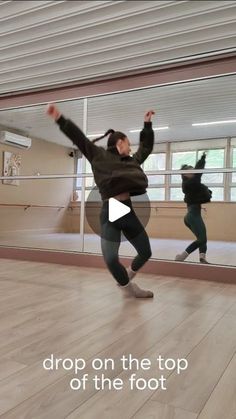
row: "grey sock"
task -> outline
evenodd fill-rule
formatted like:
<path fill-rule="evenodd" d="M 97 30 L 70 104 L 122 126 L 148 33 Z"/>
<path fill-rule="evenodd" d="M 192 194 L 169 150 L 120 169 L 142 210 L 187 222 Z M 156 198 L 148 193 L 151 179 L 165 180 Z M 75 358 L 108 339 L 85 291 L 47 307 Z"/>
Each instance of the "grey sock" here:
<path fill-rule="evenodd" d="M 126 285 L 121 287 L 123 292 L 124 292 L 124 295 L 128 297 L 143 298 L 153 298 L 154 295 L 152 291 L 141 289 L 137 284 L 133 282 L 130 282 Z"/>
<path fill-rule="evenodd" d="M 183 261 L 190 255 L 185 251 L 180 254 L 177 254 L 175 260 L 178 261 Z"/>

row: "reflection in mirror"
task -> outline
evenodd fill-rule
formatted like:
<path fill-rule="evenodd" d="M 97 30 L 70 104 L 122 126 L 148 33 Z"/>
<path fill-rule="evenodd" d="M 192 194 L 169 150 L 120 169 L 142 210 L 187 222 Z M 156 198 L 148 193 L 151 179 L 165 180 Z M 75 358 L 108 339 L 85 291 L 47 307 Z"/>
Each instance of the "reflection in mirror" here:
<path fill-rule="evenodd" d="M 156 112 L 153 122 L 155 133 L 155 144 L 152 152 L 142 166 L 149 179 L 149 187 L 147 193 L 151 210 L 146 230 L 150 238 L 152 250 L 152 258 L 172 260 L 190 244 L 194 237 L 184 223 L 186 207 L 182 190 L 181 175 L 159 173 L 160 170 L 179 170 L 183 164 L 194 166 L 205 150 L 207 154 L 206 169 L 216 169 L 215 173 L 204 174 L 201 181 L 212 190 L 212 201 L 208 204 L 203 204 L 202 216 L 207 228 L 208 244 L 207 258 L 210 263 L 236 265 L 236 220 L 235 216 L 236 202 L 236 173 L 224 173 L 219 170 L 228 167 L 236 168 L 236 127 L 235 118 L 236 76 L 231 76 L 139 90 L 88 98 L 87 136 L 91 139 L 104 133 L 109 127 L 126 133 L 130 141 L 132 153 L 137 150 L 139 139 L 139 131 L 142 127 L 144 112 L 152 107 Z M 91 191 L 95 186 L 90 164 L 73 147 L 71 142 L 45 114 L 45 105 L 0 111 L 0 129 L 15 132 L 32 138 L 31 149 L 20 149 L 5 143 L 0 144 L 2 155 L 2 172 L 4 172 L 4 151 L 20 155 L 19 174 L 27 176 L 50 174 L 78 174 L 78 179 L 21 180 L 18 186 L 1 183 L 1 218 L 0 245 L 42 248 L 101 253 L 100 238 L 90 219 L 98 225 L 101 201 L 99 196 L 91 200 Z M 83 129 L 85 100 L 73 100 L 57 104 L 62 113 Z M 121 241 L 120 254 L 124 256 L 134 256 L 136 251 L 125 241 Z M 142 214 L 142 195 L 138 200 L 134 200 L 134 208 Z M 192 262 L 200 262 L 197 249 L 186 260 Z M 80 221 L 85 199 L 85 219 Z M 106 138 L 98 144 L 106 149 Z M 82 172 L 88 175 L 84 180 L 81 176 Z M 39 206 L 25 209 L 29 205 Z M 202 123 L 210 125 L 193 125 Z"/>
<path fill-rule="evenodd" d="M 219 78 L 204 80 L 169 86 L 157 87 L 88 99 L 88 132 L 91 136 L 105 132 L 110 127 L 127 133 L 131 143 L 132 151 L 136 151 L 138 144 L 138 132 L 142 125 L 144 111 L 149 108 L 156 109 L 156 115 L 153 124 L 156 136 L 153 152 L 143 164 L 144 171 L 149 173 L 149 182 L 148 195 L 151 202 L 151 216 L 146 229 L 149 235 L 152 247 L 152 258 L 175 260 L 176 255 L 183 251 L 195 238 L 193 234 L 184 224 L 184 217 L 186 213 L 186 206 L 183 195 L 180 175 L 158 175 L 158 170 L 179 170 L 183 164 L 194 166 L 204 151 L 208 152 L 205 169 L 217 169 L 216 173 L 203 174 L 202 180 L 212 191 L 212 203 L 203 205 L 202 216 L 207 227 L 208 241 L 208 250 L 207 255 L 209 262 L 216 264 L 236 265 L 236 239 L 235 203 L 236 199 L 236 179 L 235 174 L 220 173 L 221 168 L 236 166 L 236 124 L 234 112 L 235 106 L 235 86 L 236 76 L 229 76 Z M 85 238 L 85 248 L 88 252 L 92 249 L 100 253 L 99 239 L 89 231 Z M 135 255 L 134 249 L 126 242 L 122 242 L 120 252 L 122 256 Z M 188 257 L 187 261 L 194 262 L 199 262 L 199 254 L 196 250 Z M 107 145 L 104 139 L 103 146 Z"/>
<path fill-rule="evenodd" d="M 182 253 L 195 238 L 194 234 L 186 227 L 184 220 L 187 210 L 186 205 L 183 201 L 184 196 L 180 187 L 172 188 L 175 192 L 174 199 L 172 195 L 169 201 L 164 200 L 165 188 L 163 188 L 157 183 L 152 185 L 148 190 L 148 196 L 150 200 L 151 211 L 149 222 L 145 227 L 150 239 L 152 250 L 152 258 L 156 259 L 175 260 L 177 254 Z M 221 188 L 213 187 L 213 197 L 211 203 L 202 205 L 202 217 L 207 229 L 208 243 L 207 259 L 210 264 L 235 265 L 235 253 L 236 249 L 235 238 L 235 211 L 233 202 L 221 202 Z M 101 253 L 100 239 L 86 222 L 85 233 L 85 252 Z M 127 241 L 121 241 L 120 254 L 123 256 L 134 256 L 136 253 Z M 91 205 L 88 215 L 89 219 L 92 215 L 97 221 L 100 208 L 99 201 L 92 207 Z M 199 262 L 199 253 L 196 249 L 186 260 L 190 262 Z M 137 214 L 139 214 L 140 206 L 140 202 L 133 202 L 133 206 Z"/>
<path fill-rule="evenodd" d="M 53 179 L 1 180 L 0 185 L 1 194 L 0 205 L 0 245 L 46 249 L 54 249 L 80 251 L 82 241 L 72 233 L 79 233 L 80 224 L 75 226 L 72 219 L 79 210 L 71 208 L 76 197 L 73 193 L 75 180 L 71 178 L 64 179 Z M 64 174 L 73 175 L 75 171 L 75 161 L 71 154 L 73 150 L 71 142 L 57 129 L 45 115 L 45 106 L 41 105 L 23 108 L 0 111 L 0 132 L 12 132 L 31 139 L 31 147 L 26 147 L 8 142 L 0 141 L 2 175 L 8 175 L 35 176 Z M 68 113 L 81 126 L 83 119 L 83 101 L 72 101 L 59 104 L 62 112 Z"/>
<path fill-rule="evenodd" d="M 78 240 L 79 234 L 79 224 L 76 228 L 72 218 L 77 217 L 76 210 L 72 210 L 71 193 L 73 189 L 73 178 L 68 178 L 64 179 L 49 179 L 19 180 L 17 187 L 13 184 L 9 185 L 1 184 L 0 223 L 0 246 L 5 246 L 25 248 L 58 250 L 81 251 L 81 240 Z M 78 235 L 74 234 L 75 228 Z"/>

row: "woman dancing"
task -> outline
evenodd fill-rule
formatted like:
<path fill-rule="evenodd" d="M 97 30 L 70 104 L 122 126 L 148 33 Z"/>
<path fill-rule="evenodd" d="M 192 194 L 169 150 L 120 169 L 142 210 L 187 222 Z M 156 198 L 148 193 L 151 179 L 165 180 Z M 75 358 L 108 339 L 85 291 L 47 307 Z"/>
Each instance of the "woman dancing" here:
<path fill-rule="evenodd" d="M 137 151 L 131 158 L 130 153 L 130 144 L 129 140 L 125 134 L 119 131 L 109 130 L 102 136 L 91 142 L 84 134 L 79 127 L 74 124 L 71 120 L 64 117 L 55 104 L 49 104 L 46 112 L 59 126 L 61 130 L 79 149 L 91 164 L 92 169 L 95 181 L 101 195 L 103 203 L 100 216 L 101 230 L 101 241 L 102 253 L 106 264 L 109 270 L 126 296 L 132 296 L 136 298 L 152 298 L 153 294 L 151 291 L 142 289 L 135 283 L 131 281 L 138 271 L 148 260 L 151 256 L 151 250 L 148 236 L 143 226 L 137 217 L 132 207 L 131 196 L 144 194 L 148 185 L 148 180 L 141 167 L 142 164 L 152 151 L 154 140 L 154 134 L 151 119 L 155 112 L 151 110 L 146 113 L 144 119 L 144 126 L 140 134 L 140 143 Z M 121 234 L 122 232 L 129 242 L 133 245 L 137 252 L 137 256 L 133 259 L 131 266 L 127 269 L 120 263 L 118 254 L 121 240 Z M 109 198 L 115 198 L 131 209 L 129 213 L 113 222 L 109 221 Z M 102 147 L 93 144 L 108 135 L 107 146 L 106 150 Z"/>
<path fill-rule="evenodd" d="M 187 204 L 187 213 L 184 218 L 184 223 L 192 232 L 196 236 L 196 240 L 191 243 L 182 253 L 177 255 L 175 259 L 177 261 L 184 261 L 191 253 L 197 249 L 199 249 L 199 259 L 201 263 L 208 264 L 206 259 L 207 245 L 207 238 L 206 227 L 201 214 L 201 204 L 210 202 L 212 193 L 207 186 L 201 183 L 202 173 L 192 174 L 182 174 L 182 190 L 185 195 L 184 200 Z M 206 153 L 205 152 L 196 164 L 195 169 L 200 169 L 205 168 L 206 158 Z M 194 169 L 192 166 L 187 165 L 183 165 L 180 170 L 185 170 Z"/>

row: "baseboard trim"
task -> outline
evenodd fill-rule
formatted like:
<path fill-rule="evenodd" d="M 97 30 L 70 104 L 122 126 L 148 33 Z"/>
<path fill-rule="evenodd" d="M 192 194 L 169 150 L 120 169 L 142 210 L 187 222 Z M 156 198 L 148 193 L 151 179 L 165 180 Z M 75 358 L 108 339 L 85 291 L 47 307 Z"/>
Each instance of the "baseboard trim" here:
<path fill-rule="evenodd" d="M 206 265 L 194 263 L 185 263 L 150 259 L 141 270 L 144 273 L 183 278 L 204 280 L 218 282 L 236 284 L 236 267 L 231 266 L 213 265 Z M 7 259 L 21 260 L 51 263 L 66 265 L 99 268 L 106 268 L 102 255 L 97 254 L 59 251 L 51 251 L 47 250 L 23 248 L 5 247 L 0 247 L 0 258 Z M 131 257 L 121 257 L 120 260 L 126 266 L 130 265 Z"/>

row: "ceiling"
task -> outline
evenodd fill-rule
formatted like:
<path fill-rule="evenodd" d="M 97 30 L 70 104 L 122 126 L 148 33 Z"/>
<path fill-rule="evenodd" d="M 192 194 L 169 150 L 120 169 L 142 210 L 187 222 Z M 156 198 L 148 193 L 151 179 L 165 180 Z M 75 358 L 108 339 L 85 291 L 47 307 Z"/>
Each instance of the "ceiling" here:
<path fill-rule="evenodd" d="M 228 51 L 236 51 L 236 1 L 86 1 L 0 1 L 0 95 L 73 83 L 126 74 L 130 71 L 153 68 L 176 61 L 186 61 L 202 55 L 207 56 Z"/>
<path fill-rule="evenodd" d="M 201 56 L 220 55 L 224 52 L 236 52 L 236 1 L 179 1 L 0 1 L 0 96 L 27 92 L 40 89 L 116 76 L 134 71 L 155 68 L 177 61 L 186 61 Z M 137 143 L 138 134 L 131 134 L 128 130 L 142 127 L 144 110 L 151 108 L 156 109 L 155 126 L 169 126 L 168 130 L 158 132 L 157 137 L 160 142 L 167 141 L 236 136 L 236 124 L 221 125 L 206 127 L 192 127 L 191 123 L 229 119 L 236 119 L 236 75 L 222 77 L 167 86 L 144 89 L 88 99 L 88 134 L 101 133 L 110 127 L 121 130 L 127 133 L 132 143 Z M 30 137 L 43 139 L 70 147 L 71 143 L 45 115 L 45 104 L 24 108 L 0 110 L 0 128 L 16 131 Z M 83 126 L 83 100 L 74 100 L 60 103 L 60 110 L 73 119 L 78 125 Z"/>
<path fill-rule="evenodd" d="M 137 144 L 138 134 L 129 133 L 129 130 L 142 128 L 144 112 L 148 109 L 154 109 L 156 113 L 153 125 L 158 127 L 169 126 L 168 130 L 156 132 L 156 141 L 160 142 L 197 139 L 216 138 L 230 136 L 236 137 L 236 123 L 202 127 L 192 127 L 192 123 L 207 122 L 236 119 L 236 75 L 226 76 L 161 87 L 157 87 L 95 97 L 88 99 L 88 134 L 99 134 L 104 132 L 109 128 L 124 131 L 129 137 L 132 144 Z M 70 147 L 71 143 L 59 130 L 57 126 L 45 115 L 45 105 L 37 105 L 28 107 L 16 109 L 11 109 L 0 111 L 0 127 L 12 130 L 14 129 L 25 135 L 50 141 Z M 58 103 L 61 112 L 75 121 L 79 126 L 83 128 L 83 99 Z"/>

